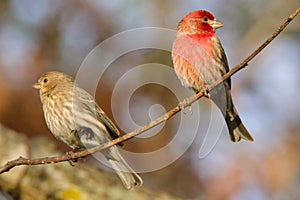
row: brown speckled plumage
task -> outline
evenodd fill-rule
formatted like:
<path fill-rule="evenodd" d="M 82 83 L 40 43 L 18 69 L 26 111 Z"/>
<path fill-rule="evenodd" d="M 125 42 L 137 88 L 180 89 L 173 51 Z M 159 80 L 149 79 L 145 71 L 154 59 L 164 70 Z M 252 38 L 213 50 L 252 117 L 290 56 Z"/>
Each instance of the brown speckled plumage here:
<path fill-rule="evenodd" d="M 52 71 L 53 72 L 48 72 L 41 76 L 38 82 L 32 87 L 39 89 L 41 101 L 43 105 L 44 116 L 48 127 L 55 137 L 69 146 L 74 149 L 84 149 L 98 146 L 115 138 L 119 137 L 119 132 L 116 127 L 103 111 L 95 102 L 93 97 L 83 89 L 74 84 L 72 77 L 63 73 Z M 117 146 L 112 146 L 112 147 L 102 152 L 121 179 L 127 189 L 142 185 L 142 180 L 125 161 L 119 152 Z"/>

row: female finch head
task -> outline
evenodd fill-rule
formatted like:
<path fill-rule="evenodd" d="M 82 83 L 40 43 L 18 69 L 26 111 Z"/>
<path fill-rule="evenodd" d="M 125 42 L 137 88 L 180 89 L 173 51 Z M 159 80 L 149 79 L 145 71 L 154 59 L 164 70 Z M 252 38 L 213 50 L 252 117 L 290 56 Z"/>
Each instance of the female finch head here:
<path fill-rule="evenodd" d="M 213 34 L 215 30 L 223 26 L 223 23 L 217 20 L 210 12 L 203 10 L 199 10 L 190 13 L 183 18 L 180 22 L 177 28 L 178 33 L 185 34 L 200 34 L 209 32 Z"/>
<path fill-rule="evenodd" d="M 52 90 L 58 86 L 65 85 L 72 85 L 73 83 L 73 78 L 65 74 L 58 72 L 54 72 L 54 71 L 52 72 L 48 72 L 44 74 L 39 78 L 38 82 L 33 85 L 33 88 L 38 89 L 40 90 L 40 94 L 42 95 L 47 93 Z"/>

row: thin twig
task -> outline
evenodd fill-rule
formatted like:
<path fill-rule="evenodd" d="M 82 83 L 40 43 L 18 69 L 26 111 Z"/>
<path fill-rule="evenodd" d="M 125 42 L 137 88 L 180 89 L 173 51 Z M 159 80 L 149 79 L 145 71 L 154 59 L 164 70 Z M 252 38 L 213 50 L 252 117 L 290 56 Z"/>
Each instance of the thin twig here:
<path fill-rule="evenodd" d="M 87 156 L 99 151 L 110 147 L 119 143 L 130 139 L 146 131 L 147 130 L 156 126 L 163 122 L 167 121 L 169 119 L 185 107 L 190 105 L 197 100 L 203 96 L 203 91 L 181 102 L 174 108 L 162 116 L 151 122 L 147 125 L 143 127 L 125 135 L 102 145 L 86 150 L 80 152 L 72 153 L 68 153 L 63 156 L 49 157 L 37 159 L 28 159 L 21 157 L 15 160 L 10 161 L 4 165 L 0 167 L 0 174 L 8 171 L 16 166 L 23 165 L 35 165 L 55 163 L 72 160 L 78 158 Z M 248 62 L 261 52 L 267 45 L 281 33 L 286 27 L 297 15 L 300 11 L 300 7 L 298 7 L 295 12 L 294 12 L 287 18 L 285 22 L 281 24 L 277 30 L 260 46 L 248 57 L 242 62 L 227 73 L 218 81 L 210 87 L 208 89 L 209 91 L 237 72 L 243 68 L 247 66 Z"/>

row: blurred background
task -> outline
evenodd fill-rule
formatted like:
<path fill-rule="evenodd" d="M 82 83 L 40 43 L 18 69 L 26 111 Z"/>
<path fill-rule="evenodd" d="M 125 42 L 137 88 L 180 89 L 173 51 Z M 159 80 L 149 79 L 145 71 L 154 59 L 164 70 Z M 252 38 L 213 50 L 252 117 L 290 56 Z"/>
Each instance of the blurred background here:
<path fill-rule="evenodd" d="M 154 0 L 150 1 L 126 0 L 89 0 L 85 1 L 75 0 L 71 1 L 45 0 L 33 1 L 1 0 L 0 8 L 0 123 L 10 128 L 23 133 L 29 137 L 42 135 L 57 143 L 58 148 L 64 151 L 69 150 L 64 144 L 57 142 L 47 128 L 43 118 L 38 92 L 30 87 L 42 73 L 51 70 L 61 71 L 74 76 L 87 55 L 101 42 L 118 33 L 135 28 L 150 27 L 161 27 L 176 30 L 177 23 L 189 12 L 200 9 L 207 9 L 226 25 L 217 32 L 225 50 L 231 67 L 239 63 L 266 39 L 299 5 L 299 1 L 264 0 L 246 1 L 204 1 Z M 210 153 L 200 159 L 199 150 L 207 131 L 208 124 L 213 125 L 215 120 L 210 121 L 213 107 L 208 100 L 201 99 L 199 103 L 202 122 L 197 130 L 197 135 L 188 149 L 179 159 L 162 169 L 142 174 L 145 184 L 155 190 L 167 192 L 184 199 L 300 199 L 300 92 L 300 23 L 299 16 L 288 26 L 286 30 L 261 53 L 249 63 L 249 66 L 232 77 L 233 87 L 233 99 L 245 125 L 256 139 L 256 143 L 241 142 L 237 144 L 230 143 L 227 129 L 223 128 L 220 138 Z M 114 88 L 117 82 L 124 74 L 138 65 L 146 63 L 160 63 L 172 67 L 170 52 L 152 49 L 144 49 L 131 52 L 119 58 L 106 69 L 98 84 L 96 96 L 97 102 L 114 121 L 121 116 L 122 112 L 112 114 L 111 100 Z M 132 119 L 141 126 L 146 124 L 155 117 L 149 115 L 151 105 L 158 104 L 169 110 L 180 101 L 168 88 L 155 84 L 148 84 L 138 88 L 130 98 L 129 108 Z M 189 114 L 180 113 L 164 124 L 166 125 L 152 137 L 134 139 L 126 142 L 126 150 L 134 152 L 150 152 L 165 146 L 175 136 L 180 117 L 189 118 Z M 174 73 L 161 78 L 167 82 L 174 81 Z M 149 73 L 140 73 L 138 79 L 148 78 Z M 187 97 L 194 94 L 183 88 Z M 121 117 L 122 123 L 127 124 L 127 117 Z M 130 131 L 122 129 L 122 134 Z M 126 94 L 126 85 L 122 90 Z M 222 119 L 219 112 L 218 117 Z"/>

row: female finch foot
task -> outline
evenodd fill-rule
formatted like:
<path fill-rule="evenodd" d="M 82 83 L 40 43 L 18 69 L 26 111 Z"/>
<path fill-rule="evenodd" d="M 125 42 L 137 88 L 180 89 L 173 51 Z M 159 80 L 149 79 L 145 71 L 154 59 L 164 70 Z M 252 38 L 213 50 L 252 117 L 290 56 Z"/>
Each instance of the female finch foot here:
<path fill-rule="evenodd" d="M 74 163 L 78 162 L 78 158 L 73 158 L 74 156 L 74 152 L 72 151 L 68 151 L 67 153 L 66 151 L 65 158 L 73 168 L 75 165 Z"/>

